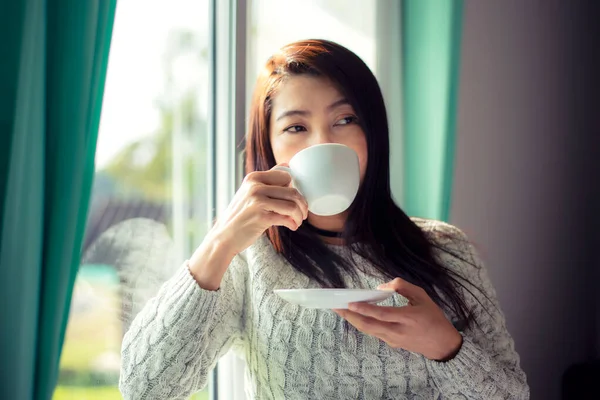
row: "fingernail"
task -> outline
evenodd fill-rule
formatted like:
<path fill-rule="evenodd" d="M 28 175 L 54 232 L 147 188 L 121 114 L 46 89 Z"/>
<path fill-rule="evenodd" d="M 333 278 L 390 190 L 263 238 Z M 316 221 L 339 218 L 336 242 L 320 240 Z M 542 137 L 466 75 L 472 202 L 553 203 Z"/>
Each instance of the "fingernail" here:
<path fill-rule="evenodd" d="M 355 303 L 351 303 L 348 305 L 348 309 L 352 311 L 356 311 L 359 308 L 357 304 Z"/>

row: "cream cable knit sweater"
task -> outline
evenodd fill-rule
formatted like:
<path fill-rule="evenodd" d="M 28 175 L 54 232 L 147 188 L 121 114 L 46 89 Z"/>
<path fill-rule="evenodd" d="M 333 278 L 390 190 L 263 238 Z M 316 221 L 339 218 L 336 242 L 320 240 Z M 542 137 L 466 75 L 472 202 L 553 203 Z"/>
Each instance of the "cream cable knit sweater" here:
<path fill-rule="evenodd" d="M 462 253 L 475 262 L 476 268 L 440 251 L 439 256 L 446 265 L 458 271 L 485 291 L 493 303 L 479 296 L 488 313 L 469 295 L 466 303 L 475 307 L 475 317 L 482 329 L 472 328 L 462 333 L 465 341 L 456 357 L 447 362 L 431 361 L 418 354 L 390 347 L 378 339 L 359 332 L 330 310 L 306 309 L 290 304 L 273 294 L 273 289 L 317 287 L 308 278 L 297 272 L 275 251 L 265 236 L 233 260 L 218 291 L 205 291 L 197 285 L 185 266 L 166 283 L 135 319 L 123 342 L 120 387 L 125 399 L 162 399 L 185 398 L 206 385 L 208 375 L 219 359 L 232 347 L 247 363 L 247 395 L 255 399 L 529 399 L 529 390 L 510 336 L 486 270 L 461 232 L 456 228 L 441 222 L 413 219 L 421 228 L 443 246 Z M 368 273 L 359 273 L 360 282 L 348 281 L 349 287 L 375 288 L 387 280 L 368 274 L 369 265 L 356 255 L 347 254 L 341 247 L 330 246 L 341 254 L 350 257 Z M 396 294 L 381 305 L 406 305 L 406 299 Z M 447 233 L 461 240 L 449 240 Z"/>

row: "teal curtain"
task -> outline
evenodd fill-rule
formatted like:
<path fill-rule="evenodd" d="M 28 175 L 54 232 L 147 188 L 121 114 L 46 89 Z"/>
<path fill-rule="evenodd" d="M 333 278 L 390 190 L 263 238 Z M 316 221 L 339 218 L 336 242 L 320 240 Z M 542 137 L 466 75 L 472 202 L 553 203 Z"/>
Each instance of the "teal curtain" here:
<path fill-rule="evenodd" d="M 409 215 L 448 221 L 449 216 L 453 173 L 456 127 L 457 97 L 462 23 L 463 1 L 457 0 L 403 0 L 402 7 L 403 118 L 403 173 L 403 208 Z"/>
<path fill-rule="evenodd" d="M 0 399 L 51 399 L 58 375 L 58 366 L 68 315 L 73 286 L 78 267 L 94 168 L 94 157 L 116 0 L 21 0 L 4 2 L 0 14 L 1 61 L 0 80 L 0 311 Z"/>

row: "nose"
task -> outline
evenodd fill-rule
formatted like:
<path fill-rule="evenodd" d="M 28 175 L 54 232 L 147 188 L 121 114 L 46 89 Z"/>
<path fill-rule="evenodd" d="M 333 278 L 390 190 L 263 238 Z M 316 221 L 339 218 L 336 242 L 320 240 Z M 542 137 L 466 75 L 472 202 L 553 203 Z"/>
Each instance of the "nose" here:
<path fill-rule="evenodd" d="M 332 143 L 336 143 L 333 139 L 333 134 L 329 128 L 324 127 L 314 131 L 312 143 L 310 144 L 314 145 Z"/>

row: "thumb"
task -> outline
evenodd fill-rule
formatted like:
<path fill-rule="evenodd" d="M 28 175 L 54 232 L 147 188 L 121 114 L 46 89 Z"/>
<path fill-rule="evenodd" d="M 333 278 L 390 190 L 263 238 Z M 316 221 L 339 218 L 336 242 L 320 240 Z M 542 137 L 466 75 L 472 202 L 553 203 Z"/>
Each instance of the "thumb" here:
<path fill-rule="evenodd" d="M 418 303 L 423 301 L 427 296 L 426 292 L 420 287 L 400 278 L 395 278 L 395 279 L 379 286 L 378 289 L 393 289 L 399 294 L 408 299 L 412 304 Z"/>

